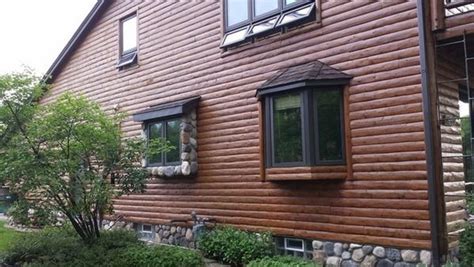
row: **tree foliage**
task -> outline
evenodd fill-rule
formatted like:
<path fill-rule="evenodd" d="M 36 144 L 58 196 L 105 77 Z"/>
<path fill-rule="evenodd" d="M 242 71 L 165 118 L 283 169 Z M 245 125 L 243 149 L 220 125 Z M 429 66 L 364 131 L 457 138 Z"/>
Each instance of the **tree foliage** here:
<path fill-rule="evenodd" d="M 5 113 L 9 120 L 7 128 L 16 129 L 5 142 L 0 153 L 0 179 L 5 179 L 13 192 L 42 203 L 46 206 L 60 212 L 66 216 L 82 239 L 88 242 L 94 242 L 100 235 L 101 222 L 104 214 L 112 211 L 112 199 L 125 194 L 143 192 L 148 174 L 141 166 L 141 161 L 150 150 L 156 153 L 170 149 L 166 142 L 158 139 L 148 146 L 143 138 L 123 138 L 120 125 L 124 117 L 123 113 L 108 115 L 96 104 L 81 96 L 76 96 L 66 93 L 50 104 L 36 106 L 10 98 L 3 101 L 3 105 L 7 107 Z"/>

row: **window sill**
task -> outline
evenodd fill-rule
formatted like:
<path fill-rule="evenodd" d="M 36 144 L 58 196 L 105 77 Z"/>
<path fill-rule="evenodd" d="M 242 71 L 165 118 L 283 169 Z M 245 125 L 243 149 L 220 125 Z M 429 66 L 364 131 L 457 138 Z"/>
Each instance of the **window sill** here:
<path fill-rule="evenodd" d="M 347 165 L 334 165 L 332 166 L 320 166 L 288 167 L 277 167 L 267 168 L 265 172 L 265 180 L 270 181 L 283 181 L 316 180 L 345 180 L 347 177 Z"/>

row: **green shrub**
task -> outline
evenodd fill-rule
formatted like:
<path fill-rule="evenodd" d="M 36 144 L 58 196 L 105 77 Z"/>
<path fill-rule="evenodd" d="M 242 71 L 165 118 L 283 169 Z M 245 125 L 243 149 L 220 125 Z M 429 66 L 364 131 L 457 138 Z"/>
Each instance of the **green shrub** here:
<path fill-rule="evenodd" d="M 229 227 L 223 227 L 204 233 L 198 241 L 198 246 L 205 256 L 211 258 L 215 259 L 221 262 L 235 266 L 241 266 L 253 260 L 273 255 L 274 251 L 274 247 L 270 233 L 252 233 Z"/>
<path fill-rule="evenodd" d="M 290 256 L 275 256 L 273 257 L 266 257 L 262 259 L 259 259 L 251 261 L 247 266 L 248 267 L 316 267 L 317 265 L 313 262 L 299 258 L 294 257 Z"/>
<path fill-rule="evenodd" d="M 460 248 L 461 262 L 461 266 L 474 266 L 474 226 L 470 225 L 468 225 L 465 230 L 462 234 L 460 240 Z"/>
<path fill-rule="evenodd" d="M 3 259 L 6 264 L 14 265 L 29 266 L 101 266 L 120 267 L 124 266 L 131 267 L 152 266 L 175 267 L 183 267 L 194 266 L 198 267 L 203 265 L 202 258 L 196 251 L 170 246 L 146 246 L 139 240 L 134 232 L 124 230 L 102 231 L 100 237 L 93 245 L 87 245 L 80 239 L 72 228 L 69 226 L 61 228 L 46 228 L 40 232 L 28 233 L 13 242 L 6 252 Z"/>
<path fill-rule="evenodd" d="M 42 227 L 54 225 L 57 221 L 54 211 L 46 207 L 46 205 L 42 205 L 45 203 L 31 203 L 23 199 L 19 199 L 13 203 L 7 212 L 12 218 L 15 223 L 25 225 L 31 227 Z M 30 209 L 34 211 L 30 216 L 28 212 Z"/>
<path fill-rule="evenodd" d="M 26 233 L 12 243 L 5 252 L 4 261 L 9 264 L 30 262 L 42 259 L 60 261 L 67 259 L 75 255 L 80 248 L 80 244 L 78 239 L 70 229 L 47 228 L 39 232 Z"/>
<path fill-rule="evenodd" d="M 147 246 L 143 245 L 131 248 L 125 251 L 120 258 L 115 259 L 116 265 L 114 266 L 123 266 L 150 267 L 154 266 L 167 267 L 198 267 L 204 265 L 202 257 L 197 252 L 193 250 L 172 246 L 161 245 L 157 246 Z"/>
<path fill-rule="evenodd" d="M 467 198 L 466 199 L 467 203 L 467 207 L 468 211 L 470 214 L 474 214 L 474 192 L 471 192 L 467 194 Z"/>

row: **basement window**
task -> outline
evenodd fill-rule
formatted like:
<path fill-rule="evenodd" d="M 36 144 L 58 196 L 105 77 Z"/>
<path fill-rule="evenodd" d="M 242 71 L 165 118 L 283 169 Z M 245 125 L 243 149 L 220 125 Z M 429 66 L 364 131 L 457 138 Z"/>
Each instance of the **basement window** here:
<path fill-rule="evenodd" d="M 256 35 L 268 34 L 285 27 L 303 23 L 311 19 L 311 15 L 314 15 L 315 5 L 313 0 L 267 0 L 263 1 L 259 0 L 224 0 L 224 22 L 225 34 L 221 43 L 221 47 L 225 47 L 243 42 Z"/>
<path fill-rule="evenodd" d="M 152 225 L 148 224 L 136 224 L 136 231 L 138 235 L 139 238 L 143 240 L 153 240 L 155 235 L 154 228 Z"/>
<path fill-rule="evenodd" d="M 122 68 L 137 63 L 138 32 L 137 17 L 136 13 L 128 16 L 120 20 L 120 41 L 119 45 L 120 49 L 120 55 L 117 68 Z"/>
<path fill-rule="evenodd" d="M 313 259 L 313 248 L 310 240 L 294 238 L 286 237 L 277 237 L 275 238 L 277 250 L 279 254 L 292 256 L 299 257 L 306 259 Z"/>

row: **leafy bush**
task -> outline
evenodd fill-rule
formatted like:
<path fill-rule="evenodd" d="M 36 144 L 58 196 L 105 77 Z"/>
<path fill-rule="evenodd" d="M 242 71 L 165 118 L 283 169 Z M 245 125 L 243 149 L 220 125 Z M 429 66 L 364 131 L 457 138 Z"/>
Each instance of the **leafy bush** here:
<path fill-rule="evenodd" d="M 235 266 L 241 266 L 255 259 L 263 258 L 267 256 L 271 256 L 274 252 L 274 247 L 270 233 L 252 233 L 229 227 L 223 227 L 204 233 L 203 235 L 198 241 L 199 248 L 204 254 L 207 257 L 215 259 L 221 262 Z"/>
<path fill-rule="evenodd" d="M 474 226 L 470 225 L 468 225 L 463 233 L 462 233 L 460 241 L 460 245 L 461 263 L 462 266 L 474 266 Z"/>
<path fill-rule="evenodd" d="M 474 192 L 471 192 L 467 194 L 467 199 L 466 197 L 467 203 L 467 207 L 468 211 L 470 214 L 474 214 Z"/>
<path fill-rule="evenodd" d="M 195 251 L 188 249 L 172 246 L 167 246 L 163 245 L 159 246 L 147 246 L 143 245 L 134 247 L 125 251 L 124 255 L 121 255 L 120 259 L 116 259 L 117 266 L 138 266 L 136 267 L 145 266 L 176 267 L 185 267 L 192 266 L 198 267 L 204 265 L 202 257 Z"/>
<path fill-rule="evenodd" d="M 43 260 L 48 260 L 61 262 L 75 255 L 80 249 L 80 244 L 78 239 L 75 235 L 69 228 L 65 229 L 47 228 L 40 232 L 27 233 L 16 240 L 6 249 L 4 261 L 9 264 L 22 263 Z"/>
<path fill-rule="evenodd" d="M 266 257 L 262 259 L 253 260 L 248 265 L 247 263 L 247 267 L 313 267 L 317 266 L 314 262 L 308 261 L 303 259 L 290 256 L 275 256 L 273 257 Z"/>
<path fill-rule="evenodd" d="M 37 203 L 33 203 L 29 202 L 24 199 L 19 199 L 13 203 L 7 212 L 12 218 L 15 223 L 25 225 L 31 227 L 40 227 L 40 228 L 53 225 L 57 222 L 56 213 L 41 202 Z M 29 210 L 33 210 L 33 214 L 29 214 Z"/>
<path fill-rule="evenodd" d="M 154 266 L 173 267 L 202 266 L 202 258 L 197 252 L 177 247 L 165 246 L 147 246 L 139 241 L 135 233 L 130 231 L 122 230 L 105 231 L 101 232 L 100 238 L 93 244 L 89 245 L 83 242 L 71 227 L 61 228 L 47 228 L 40 232 L 30 233 L 26 234 L 14 242 L 7 250 L 3 260 L 7 264 L 13 265 L 18 264 L 25 266 L 109 266 L 114 267 L 131 266 L 129 267 Z"/>

